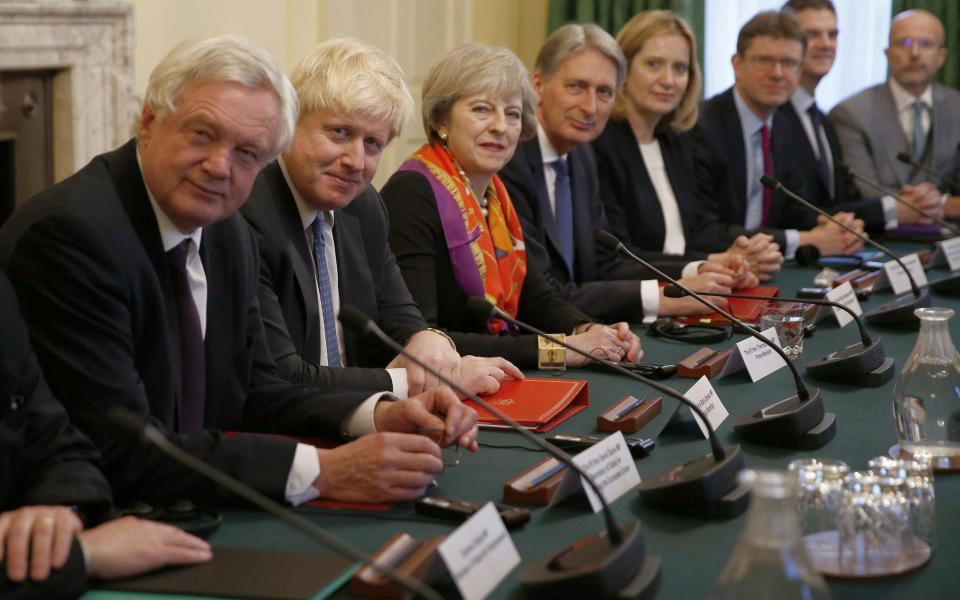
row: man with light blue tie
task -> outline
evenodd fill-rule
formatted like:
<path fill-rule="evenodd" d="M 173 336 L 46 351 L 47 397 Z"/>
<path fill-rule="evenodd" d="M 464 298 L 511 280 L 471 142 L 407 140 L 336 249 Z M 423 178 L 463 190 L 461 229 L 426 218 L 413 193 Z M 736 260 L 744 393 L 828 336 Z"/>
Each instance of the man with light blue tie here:
<path fill-rule="evenodd" d="M 841 102 L 830 112 L 830 120 L 835 124 L 846 163 L 859 173 L 888 187 L 897 189 L 905 185 L 930 181 L 943 192 L 942 199 L 947 217 L 960 217 L 960 148 L 960 92 L 932 81 L 948 56 L 943 25 L 935 15 L 923 10 L 909 10 L 895 16 L 891 25 L 887 55 L 890 77 L 888 81 L 868 88 Z M 916 162 L 929 167 L 944 177 L 899 161 L 896 155 L 906 152 Z M 859 183 L 864 194 L 876 194 L 865 184 Z"/>

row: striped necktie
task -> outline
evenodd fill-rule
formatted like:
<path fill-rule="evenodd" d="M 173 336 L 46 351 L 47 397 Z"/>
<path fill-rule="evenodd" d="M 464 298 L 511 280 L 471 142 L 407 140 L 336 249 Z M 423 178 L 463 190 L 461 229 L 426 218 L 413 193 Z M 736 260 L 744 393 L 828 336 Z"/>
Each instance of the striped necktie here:
<path fill-rule="evenodd" d="M 341 360 L 337 338 L 335 318 L 330 278 L 327 266 L 324 235 L 324 217 L 322 212 L 318 212 L 316 217 L 311 225 L 313 236 L 313 251 L 316 269 L 316 276 L 320 295 L 321 305 L 320 309 L 322 320 L 325 346 L 327 355 L 327 365 L 331 367 L 341 367 Z"/>

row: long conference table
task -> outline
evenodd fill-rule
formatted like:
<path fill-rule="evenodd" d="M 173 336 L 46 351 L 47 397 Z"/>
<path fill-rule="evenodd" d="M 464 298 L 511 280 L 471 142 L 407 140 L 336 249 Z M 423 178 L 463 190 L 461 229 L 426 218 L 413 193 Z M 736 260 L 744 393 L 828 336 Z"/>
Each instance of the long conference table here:
<path fill-rule="evenodd" d="M 815 457 L 844 460 L 852 469 L 866 468 L 867 460 L 886 453 L 896 440 L 892 417 L 893 380 L 878 388 L 857 388 L 815 381 L 804 374 L 805 384 L 821 388 L 827 411 L 837 414 L 837 436 L 820 450 L 804 451 L 767 447 L 739 441 L 731 429 L 735 417 L 794 394 L 792 378 L 785 369 L 752 384 L 745 372 L 712 382 L 730 415 L 717 431 L 723 445 L 741 442 L 747 469 L 785 469 L 794 458 Z M 630 492 L 611 505 L 618 520 L 639 519 L 648 551 L 663 558 L 659 599 L 704 598 L 727 562 L 744 524 L 744 515 L 727 520 L 711 520 L 656 511 L 644 506 L 635 492 Z M 827 580 L 833 599 L 956 598 L 960 592 L 960 475 L 937 475 L 935 480 L 938 545 L 929 563 L 912 574 L 886 579 L 859 581 Z M 534 507 L 530 523 L 511 534 L 523 562 L 495 589 L 490 598 L 523 598 L 518 576 L 524 565 L 604 527 L 602 517 L 592 514 L 583 496 L 550 508 Z M 399 531 L 418 539 L 451 533 L 454 525 L 417 516 L 411 503 L 399 503 L 386 512 L 299 509 L 308 519 L 360 548 L 373 552 Z M 465 499 L 502 501 L 503 483 L 544 458 L 543 452 L 483 447 L 475 454 L 465 453 L 461 463 L 443 473 L 431 493 Z M 209 539 L 214 547 L 236 547 L 330 554 L 329 550 L 262 513 L 251 510 L 226 510 L 222 527 Z M 596 416 L 625 395 L 653 395 L 655 391 L 620 376 L 588 370 L 570 370 L 558 376 L 589 380 L 590 407 L 566 421 L 549 433 L 595 433 Z M 641 477 L 645 479 L 710 451 L 706 441 L 687 432 L 661 434 L 654 453 L 636 462 Z M 798 366 L 857 340 L 854 323 L 841 330 L 832 318 L 821 322 L 814 335 L 807 339 Z M 639 330 L 648 361 L 675 363 L 692 353 L 699 346 L 649 336 L 645 330 Z M 917 332 L 868 327 L 872 334 L 882 336 L 887 356 L 894 357 L 898 374 L 917 339 Z M 785 296 L 811 284 L 817 269 L 787 265 L 774 282 Z M 531 445 L 514 432 L 482 432 L 480 444 Z M 87 592 L 86 600 L 147 599 L 165 597 L 103 591 Z M 952 307 L 960 313 L 960 301 L 953 297 L 933 294 L 933 306 Z M 874 293 L 863 305 L 865 310 L 892 298 L 890 290 Z M 691 379 L 670 378 L 665 383 L 684 393 L 695 381 Z M 960 340 L 960 314 L 951 321 L 951 336 Z M 920 246 L 897 243 L 894 248 L 901 254 Z M 558 374 L 532 371 L 527 376 L 554 377 Z M 722 350 L 732 346 L 730 341 L 709 346 Z M 654 432 L 643 430 L 634 435 L 651 438 Z M 931 280 L 944 272 L 935 270 L 927 273 Z M 350 597 L 344 588 L 335 597 Z"/>

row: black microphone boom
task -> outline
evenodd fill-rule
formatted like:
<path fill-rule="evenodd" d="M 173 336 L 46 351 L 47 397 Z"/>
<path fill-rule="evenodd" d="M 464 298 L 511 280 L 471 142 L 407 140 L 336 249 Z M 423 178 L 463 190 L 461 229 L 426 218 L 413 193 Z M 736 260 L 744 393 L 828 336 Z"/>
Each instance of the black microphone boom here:
<path fill-rule="evenodd" d="M 889 196 L 902 205 L 930 220 L 944 228 L 948 229 L 955 235 L 960 235 L 960 229 L 945 220 L 927 214 L 919 207 L 901 197 L 897 191 L 867 178 L 848 166 L 842 165 L 838 165 L 837 170 L 869 185 L 875 189 Z M 902 161 L 923 168 L 923 165 L 921 165 L 908 156 L 902 153 L 897 156 Z"/>
<path fill-rule="evenodd" d="M 912 275 L 903 263 L 889 248 L 854 230 L 784 186 L 775 178 L 766 174 L 760 177 L 761 184 L 768 188 L 780 191 L 788 197 L 821 215 L 867 244 L 879 250 L 898 263 L 905 273 L 911 285 L 912 296 L 903 296 L 881 305 L 865 313 L 865 319 L 868 323 L 901 326 L 919 327 L 919 320 L 914 314 L 914 309 L 932 306 L 928 290 L 920 290 Z"/>
<path fill-rule="evenodd" d="M 895 359 L 886 357 L 882 340 L 878 337 L 870 337 L 860 319 L 853 310 L 843 304 L 823 299 L 808 299 L 781 297 L 771 298 L 766 296 L 698 291 L 699 295 L 760 300 L 774 300 L 836 307 L 848 313 L 857 324 L 860 336 L 860 342 L 842 348 L 807 364 L 805 368 L 810 376 L 820 380 L 862 387 L 879 387 L 895 376 Z M 683 297 L 689 295 L 679 288 L 670 285 L 663 288 L 666 297 Z"/>
<path fill-rule="evenodd" d="M 602 506 L 607 529 L 597 534 L 591 535 L 527 567 L 521 575 L 521 583 L 531 596 L 545 598 L 581 598 L 585 588 L 602 598 L 628 598 L 653 597 L 659 584 L 661 558 L 647 554 L 638 522 L 632 521 L 621 528 L 617 524 L 603 494 L 590 475 L 574 463 L 569 454 L 523 427 L 509 416 L 414 356 L 391 338 L 372 320 L 358 308 L 348 304 L 342 304 L 338 318 L 344 325 L 361 334 L 371 334 L 392 350 L 416 364 L 461 395 L 478 404 L 536 445 L 542 448 L 585 480 L 595 493 Z"/>
<path fill-rule="evenodd" d="M 122 406 L 116 405 L 107 412 L 107 419 L 123 432 L 150 443 L 167 456 L 287 524 L 293 529 L 303 533 L 345 556 L 369 565 L 413 593 L 432 600 L 443 600 L 443 596 L 422 582 L 372 559 L 368 554 L 339 539 L 293 511 L 282 506 L 261 493 L 213 467 L 171 443 L 164 434 L 151 425 L 145 418 Z"/>
<path fill-rule="evenodd" d="M 902 162 L 918 168 L 923 171 L 938 177 L 951 186 L 955 188 L 960 188 L 960 182 L 955 178 L 948 176 L 944 173 L 939 171 L 928 165 L 919 162 L 915 160 L 908 153 L 902 152 L 897 154 L 897 159 Z M 960 146 L 959 144 L 956 151 L 960 152 Z"/>
<path fill-rule="evenodd" d="M 807 449 L 815 449 L 821 447 L 831 440 L 836 433 L 835 414 L 825 412 L 819 387 L 811 393 L 806 388 L 796 367 L 781 349 L 736 317 L 684 286 L 629 250 L 615 236 L 605 231 L 598 231 L 596 237 L 597 243 L 613 252 L 625 256 L 641 265 L 661 279 L 683 290 L 702 304 L 726 317 L 735 327 L 766 345 L 774 351 L 783 359 L 794 378 L 797 394 L 753 413 L 736 418 L 733 429 L 743 438 L 762 444 Z"/>

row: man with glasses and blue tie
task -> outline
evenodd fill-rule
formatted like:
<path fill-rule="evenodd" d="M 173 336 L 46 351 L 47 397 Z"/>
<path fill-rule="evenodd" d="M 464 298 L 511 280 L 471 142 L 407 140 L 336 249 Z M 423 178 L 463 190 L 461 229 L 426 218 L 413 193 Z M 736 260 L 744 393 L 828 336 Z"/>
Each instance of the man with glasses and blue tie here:
<path fill-rule="evenodd" d="M 848 254 L 861 250 L 862 242 L 806 208 L 760 185 L 760 177 L 765 174 L 774 176 L 787 187 L 807 198 L 814 198 L 814 181 L 804 177 L 789 134 L 792 130 L 776 109 L 789 101 L 797 86 L 807 42 L 806 34 L 791 16 L 772 11 L 757 14 L 740 29 L 736 53 L 731 60 L 735 73 L 735 86 L 705 102 L 693 137 L 697 140 L 698 187 L 708 215 L 704 234 L 719 239 L 731 239 L 743 233 L 763 232 L 773 235 L 789 260 L 800 245 L 814 245 L 825 255 Z M 862 231 L 863 223 L 852 214 L 841 212 L 835 217 Z"/>
<path fill-rule="evenodd" d="M 890 76 L 888 81 L 868 88 L 843 101 L 830 112 L 830 119 L 836 128 L 847 165 L 864 176 L 894 189 L 929 181 L 943 192 L 940 201 L 948 217 L 960 217 L 960 186 L 957 181 L 960 171 L 960 92 L 932 81 L 947 58 L 944 28 L 937 16 L 923 10 L 909 10 L 896 15 L 892 21 L 886 53 Z M 899 153 L 906 153 L 917 163 L 932 169 L 926 170 L 897 159 Z M 859 183 L 864 195 L 876 194 L 868 185 Z M 938 217 L 941 211 L 938 205 L 931 211 Z"/>

